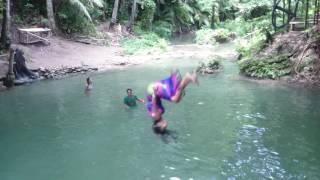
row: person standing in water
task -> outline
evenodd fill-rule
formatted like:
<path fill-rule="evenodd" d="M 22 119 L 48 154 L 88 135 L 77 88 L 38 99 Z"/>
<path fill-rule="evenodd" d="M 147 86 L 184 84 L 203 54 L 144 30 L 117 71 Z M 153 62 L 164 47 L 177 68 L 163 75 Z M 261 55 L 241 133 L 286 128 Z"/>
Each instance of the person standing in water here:
<path fill-rule="evenodd" d="M 87 77 L 86 80 L 85 90 L 88 91 L 92 90 L 93 88 L 93 84 L 91 79 L 89 78 L 91 77 Z"/>
<path fill-rule="evenodd" d="M 175 103 L 179 103 L 183 97 L 185 88 L 191 83 L 197 84 L 198 86 L 198 81 L 196 71 L 191 74 L 187 72 L 181 80 L 181 76 L 178 70 L 166 78 L 152 83 L 148 86 L 147 93 L 147 109 L 149 116 L 154 120 L 152 127 L 153 131 L 157 134 L 166 134 L 167 122 L 163 117 L 165 110 L 162 104 L 161 100 L 164 99 Z"/>
<path fill-rule="evenodd" d="M 125 91 L 127 92 L 127 96 L 124 98 L 123 102 L 126 106 L 127 107 L 133 107 L 137 106 L 136 100 L 137 101 L 138 101 L 142 103 L 146 102 L 144 100 L 139 98 L 135 95 L 133 95 L 133 93 L 132 89 L 129 88 Z"/>

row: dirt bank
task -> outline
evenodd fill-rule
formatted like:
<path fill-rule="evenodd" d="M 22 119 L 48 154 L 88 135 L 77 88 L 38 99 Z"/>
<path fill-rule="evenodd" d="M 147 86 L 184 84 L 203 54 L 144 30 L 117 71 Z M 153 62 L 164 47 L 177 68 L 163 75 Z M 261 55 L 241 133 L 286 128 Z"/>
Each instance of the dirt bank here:
<path fill-rule="evenodd" d="M 157 61 L 161 60 L 162 61 L 170 60 L 180 58 L 184 58 L 205 59 L 212 55 L 227 56 L 235 56 L 235 51 L 230 51 L 230 44 L 222 45 L 218 47 L 206 46 L 201 46 L 194 44 L 174 45 L 170 45 L 165 52 L 155 51 L 148 54 L 134 55 L 130 56 L 123 53 L 123 49 L 118 46 L 110 46 L 110 47 L 85 44 L 68 40 L 58 37 L 52 37 L 50 40 L 50 45 L 39 44 L 27 45 L 17 45 L 18 48 L 22 49 L 25 54 L 28 68 L 33 69 L 51 69 L 53 70 L 59 68 L 86 66 L 93 68 L 98 68 L 99 71 L 103 71 L 116 68 L 123 68 L 132 65 L 136 65 L 156 60 Z M 7 71 L 7 63 L 5 58 L 0 61 L 0 77 L 4 77 Z"/>
<path fill-rule="evenodd" d="M 241 72 L 247 76 L 260 79 L 268 78 L 273 79 L 284 79 L 292 83 L 307 85 L 320 85 L 320 26 L 315 26 L 307 31 L 294 31 L 276 34 L 273 38 L 274 39 L 273 43 L 265 45 L 266 47 L 253 56 L 245 59 L 241 63 L 240 68 Z"/>

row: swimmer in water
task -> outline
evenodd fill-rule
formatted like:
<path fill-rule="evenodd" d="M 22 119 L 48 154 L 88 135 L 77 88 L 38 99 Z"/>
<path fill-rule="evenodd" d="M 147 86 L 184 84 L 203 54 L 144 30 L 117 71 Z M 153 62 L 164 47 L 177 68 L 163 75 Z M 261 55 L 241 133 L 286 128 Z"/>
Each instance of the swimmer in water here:
<path fill-rule="evenodd" d="M 157 81 L 152 83 L 148 86 L 147 95 L 147 108 L 149 116 L 154 120 L 152 128 L 155 133 L 163 135 L 168 133 L 167 126 L 167 121 L 163 117 L 165 110 L 162 104 L 161 100 L 164 99 L 175 103 L 179 103 L 183 97 L 185 88 L 191 83 L 197 84 L 198 86 L 198 81 L 196 71 L 191 74 L 187 72 L 181 80 L 181 76 L 178 70 L 169 76 L 165 79 Z"/>
<path fill-rule="evenodd" d="M 133 94 L 133 90 L 129 88 L 125 91 L 127 92 L 127 96 L 124 98 L 123 103 L 126 105 L 124 106 L 129 108 L 132 107 L 136 107 L 137 105 L 136 101 L 138 101 L 142 103 L 146 103 L 145 102 L 144 100 L 139 98 L 135 95 Z"/>

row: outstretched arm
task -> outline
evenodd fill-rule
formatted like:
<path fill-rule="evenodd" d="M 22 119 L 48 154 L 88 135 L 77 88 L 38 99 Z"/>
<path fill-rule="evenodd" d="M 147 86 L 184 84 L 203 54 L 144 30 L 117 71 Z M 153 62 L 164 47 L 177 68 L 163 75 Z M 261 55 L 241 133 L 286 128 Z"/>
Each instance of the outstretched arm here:
<path fill-rule="evenodd" d="M 145 100 L 140 98 L 136 97 L 136 100 L 142 103 L 145 103 Z"/>

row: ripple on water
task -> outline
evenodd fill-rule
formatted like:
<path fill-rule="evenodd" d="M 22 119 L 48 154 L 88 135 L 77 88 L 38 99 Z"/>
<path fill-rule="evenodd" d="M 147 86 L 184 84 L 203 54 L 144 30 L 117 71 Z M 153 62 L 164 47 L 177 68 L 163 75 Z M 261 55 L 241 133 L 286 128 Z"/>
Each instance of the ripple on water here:
<path fill-rule="evenodd" d="M 173 180 L 180 180 L 180 178 L 178 177 L 171 177 L 168 179 Z"/>
<path fill-rule="evenodd" d="M 261 127 L 257 127 L 253 125 L 243 125 L 238 134 L 238 140 L 235 144 L 235 149 L 236 155 L 227 160 L 223 160 L 224 164 L 223 170 L 220 174 L 230 179 L 235 178 L 235 179 L 239 178 L 252 177 L 260 178 L 262 177 L 270 179 L 276 179 L 285 178 L 286 172 L 281 166 L 280 160 L 279 153 L 271 150 L 266 147 L 263 143 L 263 135 L 267 129 Z"/>
<path fill-rule="evenodd" d="M 258 119 L 265 120 L 266 118 L 267 117 L 262 114 L 258 112 L 259 113 L 249 114 L 250 113 L 246 114 L 241 114 L 236 112 L 237 116 L 236 117 L 237 120 L 249 119 L 260 120 Z"/>

